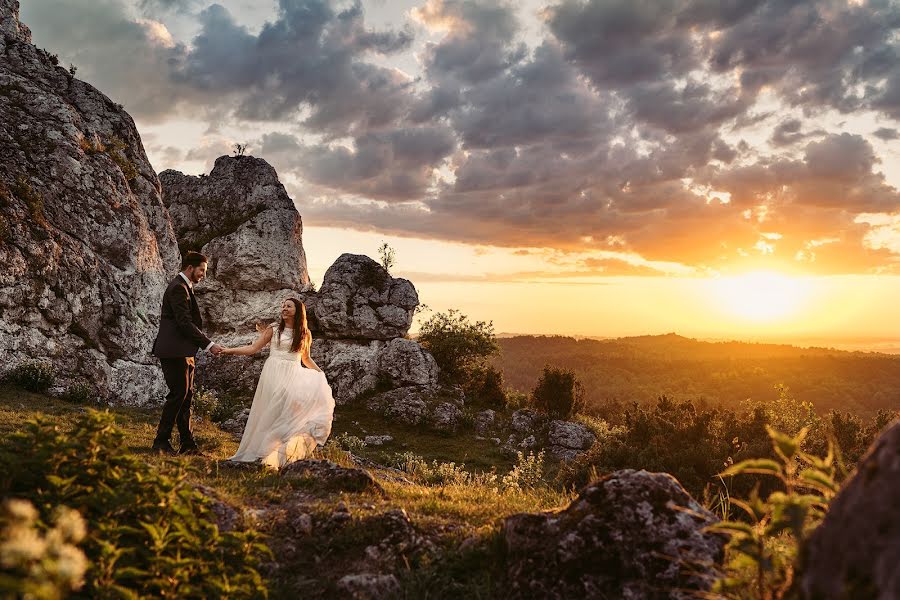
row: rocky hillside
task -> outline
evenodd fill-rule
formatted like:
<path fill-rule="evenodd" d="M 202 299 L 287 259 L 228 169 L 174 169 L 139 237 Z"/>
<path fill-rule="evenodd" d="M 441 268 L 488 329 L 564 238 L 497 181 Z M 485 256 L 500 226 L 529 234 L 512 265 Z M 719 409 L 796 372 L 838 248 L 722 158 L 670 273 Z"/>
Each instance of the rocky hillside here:
<path fill-rule="evenodd" d="M 324 369 L 338 402 L 346 402 L 381 385 L 387 387 L 414 386 L 423 393 L 436 387 L 438 370 L 434 359 L 414 341 L 405 338 L 419 302 L 414 284 L 405 279 L 391 277 L 377 262 L 363 255 L 344 254 L 326 271 L 320 291 L 310 285 L 302 236 L 302 218 L 267 161 L 251 156 L 234 157 L 222 156 L 208 175 L 190 176 L 171 170 L 160 173 L 164 198 L 181 248 L 199 250 L 211 258 L 207 278 L 196 287 L 207 333 L 226 346 L 249 343 L 256 336 L 255 325 L 276 321 L 284 297 L 300 298 L 306 305 L 309 322 L 314 335 L 313 358 Z M 254 358 L 200 356 L 199 377 L 202 386 L 246 403 L 252 396 L 266 351 Z"/>
<path fill-rule="evenodd" d="M 165 393 L 158 363 L 148 354 L 158 323 L 160 297 L 168 278 L 177 271 L 179 258 L 176 239 L 162 201 L 159 179 L 148 161 L 134 123 L 122 107 L 57 64 L 56 57 L 32 45 L 28 28 L 18 22 L 19 2 L 0 0 L 0 265 L 0 371 L 7 371 L 23 361 L 36 359 L 54 365 L 59 375 L 60 391 L 75 384 L 87 384 L 103 395 L 109 394 L 129 403 L 142 403 Z"/>

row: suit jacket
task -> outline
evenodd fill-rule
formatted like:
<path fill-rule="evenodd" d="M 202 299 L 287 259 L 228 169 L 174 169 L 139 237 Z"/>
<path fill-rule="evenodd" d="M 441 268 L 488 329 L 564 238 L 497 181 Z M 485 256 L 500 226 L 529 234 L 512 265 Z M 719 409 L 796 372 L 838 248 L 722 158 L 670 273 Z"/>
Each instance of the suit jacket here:
<path fill-rule="evenodd" d="M 179 274 L 169 284 L 163 297 L 159 330 L 153 346 L 152 353 L 161 358 L 192 357 L 201 349 L 211 344 L 209 338 L 201 331 L 202 319 L 198 303 L 191 288 Z"/>

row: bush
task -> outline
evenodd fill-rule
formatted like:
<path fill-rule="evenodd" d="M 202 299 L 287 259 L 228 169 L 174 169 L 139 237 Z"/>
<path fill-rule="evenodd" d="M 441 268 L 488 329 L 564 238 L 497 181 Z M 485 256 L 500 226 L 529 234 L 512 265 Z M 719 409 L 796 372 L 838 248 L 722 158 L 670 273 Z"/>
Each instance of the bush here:
<path fill-rule="evenodd" d="M 502 485 L 504 489 L 532 489 L 540 485 L 543 479 L 544 469 L 544 459 L 545 453 L 542 449 L 536 456 L 530 451 L 526 457 L 521 451 L 517 452 L 517 463 L 509 473 L 502 478 Z"/>
<path fill-rule="evenodd" d="M 208 420 L 215 420 L 215 417 L 220 416 L 222 407 L 217 394 L 214 390 L 207 389 L 202 387 L 195 388 L 192 399 L 191 404 L 193 414 Z"/>
<path fill-rule="evenodd" d="M 17 496 L 32 501 L 44 523 L 63 504 L 78 510 L 88 523 L 88 533 L 82 548 L 90 561 L 84 593 L 87 597 L 114 598 L 160 597 L 179 598 L 247 598 L 267 594 L 257 567 L 268 551 L 254 531 L 219 532 L 208 499 L 186 482 L 187 473 L 181 463 L 166 463 L 165 469 L 158 469 L 126 451 L 123 433 L 115 426 L 111 413 L 92 410 L 76 416 L 74 426 L 66 432 L 46 416 L 27 421 L 22 430 L 0 441 L 0 495 Z"/>
<path fill-rule="evenodd" d="M 728 575 L 717 582 L 714 591 L 724 594 L 725 598 L 755 598 L 759 600 L 783 598 L 792 582 L 797 549 L 824 517 L 828 504 L 837 490 L 832 449 L 823 459 L 806 453 L 800 448 L 808 431 L 805 427 L 793 437 L 766 427 L 777 460 L 765 459 L 745 460 L 726 469 L 720 476 L 727 477 L 743 474 L 767 475 L 775 477 L 783 489 L 773 492 L 763 499 L 755 487 L 747 500 L 731 499 L 731 504 L 745 511 L 744 520 L 724 521 L 711 526 L 709 530 L 727 534 L 730 538 L 728 546 Z"/>
<path fill-rule="evenodd" d="M 331 438 L 328 443 L 337 446 L 342 449 L 351 453 L 360 451 L 367 446 L 364 440 L 358 437 L 345 432 Z"/>
<path fill-rule="evenodd" d="M 499 410 L 506 408 L 506 395 L 503 388 L 503 373 L 491 365 L 478 365 L 473 367 L 469 376 L 463 384 L 463 389 L 468 401 L 480 406 Z"/>
<path fill-rule="evenodd" d="M 77 546 L 85 537 L 85 523 L 77 511 L 62 506 L 55 512 L 53 526 L 49 527 L 39 520 L 37 510 L 29 501 L 18 499 L 6 499 L 0 513 L 0 596 L 7 598 L 29 598 L 43 600 L 53 600 L 64 597 L 70 592 L 80 589 L 84 583 L 83 578 L 88 565 L 86 556 Z"/>
<path fill-rule="evenodd" d="M 16 386 L 35 393 L 45 393 L 53 383 L 55 379 L 55 370 L 51 364 L 37 361 L 31 361 L 18 364 L 6 377 L 6 380 Z"/>
<path fill-rule="evenodd" d="M 436 313 L 422 325 L 417 339 L 434 357 L 441 370 L 441 376 L 446 382 L 457 383 L 465 381 L 478 368 L 482 366 L 487 358 L 499 351 L 499 346 L 494 338 L 492 322 L 479 321 L 471 324 L 465 315 L 454 309 L 450 309 L 445 313 Z"/>
<path fill-rule="evenodd" d="M 63 396 L 65 400 L 75 404 L 82 405 L 94 403 L 98 403 L 98 395 L 96 391 L 91 385 L 84 382 L 76 382 L 67 389 Z"/>
<path fill-rule="evenodd" d="M 553 367 L 546 365 L 540 378 L 532 393 L 531 398 L 532 405 L 538 410 L 547 414 L 556 419 L 569 419 L 583 409 L 584 397 L 584 389 L 571 370 Z"/>
<path fill-rule="evenodd" d="M 464 485 L 470 482 L 471 475 L 465 470 L 465 464 L 458 465 L 454 462 L 446 463 L 435 460 L 430 464 L 422 457 L 411 452 L 397 453 L 392 461 L 393 465 L 414 477 L 421 485 Z"/>

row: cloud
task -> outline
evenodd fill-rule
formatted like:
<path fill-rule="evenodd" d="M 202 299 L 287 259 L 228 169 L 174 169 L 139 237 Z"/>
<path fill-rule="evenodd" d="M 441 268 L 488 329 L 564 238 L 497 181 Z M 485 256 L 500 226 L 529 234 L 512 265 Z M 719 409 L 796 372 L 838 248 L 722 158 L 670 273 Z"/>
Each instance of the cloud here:
<path fill-rule="evenodd" d="M 407 48 L 413 39 L 409 31 L 381 32 L 365 28 L 363 6 L 358 2 L 339 12 L 327 0 L 280 0 L 276 21 L 265 23 L 258 35 L 237 23 L 225 8 L 214 3 L 199 14 L 201 28 L 184 60 L 176 68 L 173 78 L 181 84 L 202 92 L 210 99 L 224 97 L 235 104 L 237 117 L 252 120 L 297 119 L 306 108 L 310 112 L 303 122 L 311 129 L 339 135 L 389 124 L 398 118 L 411 99 L 409 92 L 410 79 L 398 70 L 379 66 L 362 59 L 369 54 L 390 54 Z"/>
<path fill-rule="evenodd" d="M 680 265 L 687 269 L 722 269 L 767 260 L 820 272 L 858 272 L 891 267 L 897 259 L 881 220 L 900 211 L 898 192 L 881 171 L 895 169 L 880 142 L 896 140 L 900 85 L 897 30 L 900 12 L 894 1 L 682 0 L 556 0 L 541 12 L 541 29 L 529 28 L 521 5 L 503 0 L 426 0 L 409 14 L 427 36 L 416 42 L 409 27 L 380 30 L 369 25 L 361 2 L 282 0 L 270 21 L 252 30 L 221 5 L 187 0 L 139 0 L 140 19 L 114 0 L 84 3 L 35 0 L 30 10 L 44 22 L 36 31 L 82 57 L 84 72 L 143 121 L 189 116 L 210 122 L 210 131 L 182 159 L 210 164 L 217 154 L 230 153 L 232 137 L 251 140 L 251 152 L 272 161 L 291 190 L 307 223 L 514 248 L 547 247 L 566 253 L 591 253 L 598 262 L 564 266 L 569 272 L 650 274 Z M 179 20 L 177 30 L 198 32 L 191 40 L 175 40 L 155 14 Z M 151 153 L 177 158 L 169 140 L 155 140 Z M 610 263 L 602 252 L 621 252 L 638 259 Z M 860 122 L 871 134 L 859 136 Z"/>
<path fill-rule="evenodd" d="M 135 19 L 117 0 L 98 0 L 90 2 L 61 2 L 46 0 L 33 0 L 23 4 L 21 19 L 31 25 L 35 44 L 51 48 L 60 55 L 62 64 L 72 62 L 78 69 L 77 76 L 94 85 L 116 101 L 123 103 L 130 112 L 148 121 L 160 121 L 171 115 L 187 90 L 181 90 L 170 80 L 170 65 L 179 61 L 186 51 L 184 45 L 175 42 L 163 23 L 147 19 Z"/>
<path fill-rule="evenodd" d="M 882 127 L 872 133 L 872 135 L 882 140 L 887 141 L 891 141 L 900 138 L 900 134 L 896 128 L 890 128 Z"/>
<path fill-rule="evenodd" d="M 304 145 L 291 136 L 277 133 L 264 135 L 261 145 L 261 154 L 278 158 L 309 182 L 371 198 L 400 201 L 418 198 L 425 194 L 431 184 L 435 168 L 456 148 L 456 137 L 448 126 L 425 126 L 370 132 L 354 139 L 353 147 L 337 144 Z"/>

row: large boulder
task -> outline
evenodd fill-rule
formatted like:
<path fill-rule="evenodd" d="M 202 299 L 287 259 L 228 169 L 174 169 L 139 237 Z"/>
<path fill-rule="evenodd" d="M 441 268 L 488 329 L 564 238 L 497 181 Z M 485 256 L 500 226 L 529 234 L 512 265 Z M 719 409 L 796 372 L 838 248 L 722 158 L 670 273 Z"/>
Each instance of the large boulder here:
<path fill-rule="evenodd" d="M 705 532 L 704 528 L 718 520 L 699 504 L 669 474 L 622 470 L 589 484 L 567 508 L 559 512 L 526 513 L 509 516 L 502 527 L 507 551 L 507 589 L 509 598 L 537 598 L 556 599 L 579 598 L 679 599 L 697 598 L 709 589 L 713 578 L 702 575 L 723 560 L 725 536 Z"/>
<path fill-rule="evenodd" d="M 855 472 L 831 502 L 823 522 L 811 535 L 802 552 L 798 586 L 801 598 L 822 600 L 852 598 L 870 598 L 874 600 L 886 600 L 900 598 L 900 472 L 900 421 L 895 421 L 877 440 L 860 462 Z"/>
<path fill-rule="evenodd" d="M 398 338 L 388 341 L 375 340 L 367 341 L 325 338 L 314 340 L 311 356 L 324 371 L 332 388 L 336 402 L 343 404 L 378 388 L 393 388 L 407 386 L 420 386 L 432 388 L 437 385 L 438 368 L 433 356 L 412 340 Z"/>
<path fill-rule="evenodd" d="M 179 270 L 178 246 L 161 197 L 158 177 L 148 161 L 132 118 L 116 103 L 57 64 L 56 57 L 31 45 L 29 30 L 18 21 L 19 2 L 0 0 L 0 265 L 0 371 L 6 371 L 29 359 L 52 363 L 57 370 L 59 389 L 81 382 L 90 384 L 100 395 L 138 405 L 162 398 L 165 392 L 161 371 L 150 351 L 157 330 L 161 298 L 168 280 Z"/>
<path fill-rule="evenodd" d="M 406 279 L 391 277 L 380 264 L 366 256 L 345 253 L 340 256 L 325 274 L 322 286 L 317 296 L 316 315 L 319 325 L 327 336 L 333 338 L 347 338 L 388 340 L 405 336 L 411 325 L 415 309 L 419 303 L 415 287 Z"/>

